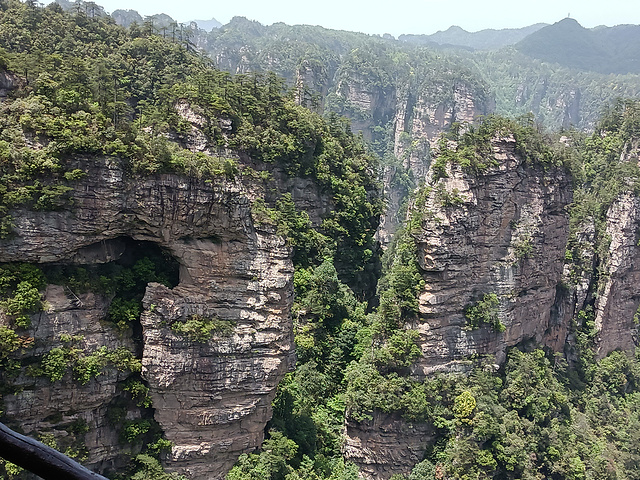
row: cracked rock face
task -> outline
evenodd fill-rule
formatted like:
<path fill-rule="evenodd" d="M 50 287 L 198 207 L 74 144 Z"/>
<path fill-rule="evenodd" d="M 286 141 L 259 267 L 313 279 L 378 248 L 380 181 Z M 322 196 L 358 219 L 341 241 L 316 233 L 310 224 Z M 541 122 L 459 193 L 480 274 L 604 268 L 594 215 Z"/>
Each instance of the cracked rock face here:
<path fill-rule="evenodd" d="M 79 161 L 88 174 L 74 185 L 72 206 L 57 212 L 14 211 L 16 236 L 1 242 L 0 261 L 43 263 L 104 263 L 122 255 L 122 238 L 151 242 L 172 255 L 180 264 L 180 283 L 173 289 L 150 283 L 143 302 L 143 378 L 148 382 L 157 420 L 174 447 L 167 460 L 168 468 L 194 479 L 222 479 L 240 453 L 251 451 L 262 443 L 264 426 L 271 416 L 271 403 L 279 380 L 292 368 L 294 359 L 291 317 L 293 268 L 289 248 L 271 227 L 255 226 L 251 214 L 251 197 L 241 181 L 222 177 L 207 181 L 167 174 L 130 179 L 116 158 L 84 158 Z M 47 338 L 56 336 L 62 323 L 68 333 L 80 332 L 104 318 L 109 299 L 90 311 L 88 305 L 69 314 L 63 304 L 67 298 L 50 285 L 46 295 L 54 309 L 64 311 L 68 317 L 43 315 L 38 326 Z M 78 409 L 95 409 L 99 413 L 118 379 L 105 376 L 95 382 L 96 394 L 63 383 L 40 385 L 30 395 L 66 402 L 66 396 L 77 396 Z M 194 314 L 222 319 L 234 326 L 229 334 L 214 336 L 207 342 L 197 342 L 175 335 L 169 326 Z M 34 424 L 48 412 L 39 402 L 27 411 L 18 397 L 6 415 L 32 415 Z M 120 341 L 107 331 L 85 336 L 89 352 L 101 344 Z M 107 463 L 112 459 L 108 441 L 103 452 L 92 461 Z M 96 436 L 113 435 L 96 425 Z"/>
<path fill-rule="evenodd" d="M 216 243 L 205 240 L 191 240 L 180 245 L 179 257 L 187 280 L 172 290 L 157 284 L 150 284 L 144 299 L 145 310 L 141 319 L 144 333 L 143 374 L 149 383 L 157 420 L 164 428 L 167 438 L 175 444 L 168 462 L 170 468 L 176 469 L 190 478 L 223 478 L 240 453 L 251 451 L 262 443 L 265 423 L 271 418 L 271 405 L 277 384 L 293 366 L 292 326 L 289 309 L 293 301 L 291 283 L 293 273 L 288 250 L 282 238 L 257 232 L 250 245 L 240 241 Z M 168 326 L 192 315 L 213 317 L 232 322 L 234 328 L 231 334 L 215 335 L 207 343 L 200 343 L 175 335 Z"/>
<path fill-rule="evenodd" d="M 499 164 L 480 176 L 467 175 L 457 166 L 449 166 L 448 178 L 441 179 L 433 186 L 424 206 L 414 206 L 424 211 L 421 228 L 417 235 L 418 260 L 426 283 L 419 297 L 419 319 L 415 327 L 420 331 L 423 354 L 413 372 L 419 376 L 438 370 L 464 368 L 464 358 L 474 354 L 494 356 L 497 363 L 504 361 L 506 348 L 531 339 L 545 345 L 549 336 L 566 335 L 566 325 L 559 332 L 551 320 L 551 311 L 556 299 L 557 288 L 562 276 L 565 248 L 569 231 L 569 219 L 566 207 L 572 200 L 570 179 L 566 171 L 553 167 L 544 168 L 526 165 L 515 153 L 515 140 L 510 137 L 493 139 L 494 156 Z M 469 328 L 464 312 L 465 306 L 475 305 L 486 294 L 496 294 L 499 301 L 496 311 L 500 323 L 504 325 L 504 332 L 486 324 L 474 329 Z"/>
<path fill-rule="evenodd" d="M 8 71 L 3 68 L 0 68 L 0 98 L 6 97 L 8 94 L 8 92 L 22 86 L 26 83 L 24 80 L 13 73 Z"/>
<path fill-rule="evenodd" d="M 606 212 L 604 231 L 598 234 L 593 217 L 585 218 L 577 228 L 573 260 L 565 265 L 565 277 L 572 286 L 568 291 L 560 312 L 568 322 L 574 316 L 579 324 L 585 320 L 579 312 L 593 305 L 596 334 L 595 340 L 596 355 L 599 360 L 615 350 L 633 352 L 639 344 L 638 313 L 640 306 L 640 251 L 638 237 L 640 221 L 640 198 L 630 190 L 620 193 Z M 630 142 L 623 150 L 619 161 L 637 164 L 640 160 L 640 148 L 637 142 Z M 576 361 L 575 356 L 569 355 L 569 361 Z M 574 343 L 569 341 L 569 353 Z"/>

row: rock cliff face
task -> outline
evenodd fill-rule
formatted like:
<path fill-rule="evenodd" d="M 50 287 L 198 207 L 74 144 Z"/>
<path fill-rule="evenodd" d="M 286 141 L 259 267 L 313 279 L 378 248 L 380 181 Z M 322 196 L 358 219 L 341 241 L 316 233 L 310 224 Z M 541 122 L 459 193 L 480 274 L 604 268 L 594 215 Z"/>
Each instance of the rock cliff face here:
<path fill-rule="evenodd" d="M 598 332 L 596 339 L 597 354 L 600 359 L 616 349 L 632 352 L 638 344 L 638 326 L 634 317 L 640 305 L 640 249 L 638 245 L 638 226 L 640 222 L 640 200 L 634 195 L 628 193 L 621 196 L 609 209 L 607 213 L 606 234 L 609 241 L 608 257 L 603 262 L 607 275 L 602 279 L 601 291 L 595 302 L 595 326 Z"/>
<path fill-rule="evenodd" d="M 334 72 L 333 72 L 326 66 L 310 60 L 304 59 L 297 67 L 295 80 L 296 98 L 297 103 L 311 109 L 321 112 L 324 110 L 325 100 L 329 90 L 330 80 Z"/>
<path fill-rule="evenodd" d="M 426 284 L 419 298 L 420 318 L 416 328 L 420 331 L 423 354 L 414 372 L 420 376 L 441 368 L 455 369 L 458 362 L 472 354 L 495 355 L 497 364 L 504 360 L 506 348 L 527 340 L 546 345 L 549 336 L 566 335 L 566 331 L 556 332 L 551 323 L 550 313 L 556 298 L 556 291 L 562 275 L 565 249 L 569 231 L 567 206 L 571 201 L 570 177 L 563 169 L 527 166 L 515 152 L 515 139 L 509 137 L 493 139 L 492 145 L 498 166 L 478 176 L 464 174 L 457 165 L 448 165 L 448 178 L 440 179 L 427 197 L 421 229 L 417 236 L 418 258 Z M 498 318 L 505 328 L 504 333 L 488 325 L 472 329 L 465 318 L 464 306 L 473 306 L 487 294 L 496 294 L 499 301 L 497 308 Z"/>
<path fill-rule="evenodd" d="M 579 88 L 575 86 L 565 86 L 557 92 L 549 93 L 549 78 L 543 77 L 533 82 L 526 81 L 518 85 L 517 89 L 515 93 L 514 104 L 519 107 L 530 108 L 535 115 L 540 118 L 551 119 L 563 128 L 569 128 L 576 125 L 583 125 L 583 120 L 581 114 L 582 107 L 581 102 L 581 92 Z M 584 125 L 591 128 L 594 125 Z"/>
<path fill-rule="evenodd" d="M 8 71 L 0 67 L 0 98 L 6 97 L 9 91 L 13 90 L 25 84 L 23 79 Z"/>
<path fill-rule="evenodd" d="M 495 106 L 493 100 L 481 98 L 471 86 L 460 81 L 452 85 L 439 85 L 437 95 L 425 90 L 417 93 L 408 92 L 399 96 L 396 105 L 393 130 L 394 140 L 394 154 L 402 163 L 402 168 L 416 183 L 427 176 L 431 160 L 431 150 L 436 146 L 438 138 L 451 127 L 452 123 L 472 123 L 478 118 L 493 112 Z M 399 213 L 407 193 L 402 185 L 394 184 L 390 179 L 398 173 L 392 170 L 400 167 L 389 167 L 385 174 L 385 194 L 388 200 L 388 208 L 381 220 L 379 231 L 379 239 L 383 245 L 387 245 L 402 222 Z M 450 89 L 452 94 L 447 93 Z"/>
<path fill-rule="evenodd" d="M 615 350 L 633 352 L 639 343 L 638 312 L 640 305 L 640 251 L 638 237 L 638 226 L 640 222 L 640 198 L 629 190 L 618 195 L 606 212 L 603 229 L 597 236 L 593 218 L 584 219 L 576 233 L 572 256 L 574 261 L 565 266 L 566 283 L 571 286 L 567 289 L 564 302 L 560 305 L 559 314 L 566 316 L 562 321 L 566 323 L 576 316 L 579 322 L 584 320 L 584 315 L 578 315 L 579 311 L 593 312 L 596 334 L 594 339 L 597 358 L 602 358 Z M 632 142 L 624 147 L 620 161 L 638 164 L 640 157 L 640 149 L 637 143 Z M 570 352 L 572 345 L 571 340 L 568 346 Z"/>
<path fill-rule="evenodd" d="M 495 107 L 494 102 L 479 97 L 473 90 L 471 85 L 466 84 L 461 81 L 457 81 L 450 85 L 444 84 L 436 86 L 437 93 L 425 90 L 418 92 L 416 100 L 412 101 L 410 94 L 397 110 L 395 121 L 395 153 L 398 158 L 406 158 L 417 178 L 425 177 L 428 166 L 419 161 L 419 157 L 412 158 L 414 152 L 408 152 L 410 146 L 400 140 L 403 132 L 408 133 L 416 139 L 428 142 L 429 147 L 433 148 L 441 134 L 449 129 L 454 122 L 463 123 L 472 123 L 479 117 L 491 113 Z"/>
<path fill-rule="evenodd" d="M 372 132 L 373 127 L 386 124 L 392 118 L 395 111 L 396 91 L 395 86 L 385 84 L 376 77 L 372 78 L 357 71 L 345 71 L 335 87 L 337 95 L 344 101 L 345 105 L 343 113 L 351 119 L 352 129 L 362 133 L 365 139 L 369 141 L 373 139 Z"/>
<path fill-rule="evenodd" d="M 615 350 L 634 352 L 639 343 L 638 314 L 640 303 L 640 251 L 638 236 L 640 221 L 640 198 L 630 190 L 618 195 L 607 211 L 601 227 L 591 215 L 575 225 L 569 242 L 569 211 L 572 201 L 572 183 L 567 171 L 558 167 L 528 165 L 518 156 L 514 137 L 497 137 L 492 140 L 493 154 L 498 163 L 480 175 L 466 173 L 458 164 L 447 164 L 444 178 L 438 178 L 433 168 L 428 171 L 422 193 L 409 212 L 420 213 L 419 224 L 412 232 L 425 285 L 420 293 L 418 319 L 407 327 L 419 330 L 422 354 L 410 373 L 418 380 L 436 372 L 467 371 L 471 365 L 469 358 L 480 356 L 501 364 L 509 347 L 543 346 L 565 356 L 570 363 L 575 361 L 576 335 L 575 320 L 579 329 L 593 339 L 597 358 L 602 358 Z M 407 445 L 420 430 L 401 420 L 394 422 L 376 412 L 374 421 L 360 424 L 351 420 L 345 426 L 347 438 L 344 450 L 346 457 L 356 463 L 366 479 L 387 480 L 393 473 L 408 472 L 416 462 L 408 452 L 420 459 L 430 440 L 425 430 L 422 445 Z M 488 295 L 495 296 L 495 305 L 484 302 L 484 313 L 490 313 L 496 321 L 471 325 L 469 307 L 478 309 Z M 637 145 L 626 145 L 619 161 L 637 163 L 640 157 Z M 399 455 L 393 448 L 397 444 L 405 445 L 406 456 Z"/>
<path fill-rule="evenodd" d="M 357 465 L 362 477 L 366 479 L 386 479 L 396 474 L 408 475 L 413 466 L 422 460 L 426 445 L 435 438 L 434 432 L 425 424 L 417 424 L 408 423 L 398 415 L 374 412 L 372 420 L 363 423 L 347 422 L 345 443 L 343 447 L 344 456 Z"/>
<path fill-rule="evenodd" d="M 250 451 L 260 445 L 277 383 L 293 365 L 294 357 L 291 318 L 293 268 L 289 248 L 270 226 L 261 227 L 252 220 L 250 195 L 240 180 L 221 178 L 207 181 L 167 174 L 136 178 L 125 175 L 121 162 L 112 158 L 87 158 L 79 160 L 88 175 L 74 186 L 72 207 L 56 212 L 19 211 L 15 216 L 15 236 L 2 242 L 0 256 L 2 262 L 22 261 L 40 264 L 95 263 L 117 259 L 123 252 L 123 239 L 151 242 L 180 262 L 180 283 L 173 289 L 150 283 L 144 301 L 142 354 L 143 378 L 148 382 L 157 420 L 174 447 L 168 459 L 169 468 L 195 479 L 223 478 L 240 453 Z M 28 433 L 64 406 L 62 421 L 85 420 L 89 428 L 85 440 L 91 452 L 90 464 L 104 466 L 114 461 L 117 438 L 113 426 L 105 426 L 105 409 L 114 398 L 120 376 L 115 370 L 81 387 L 70 379 L 53 384 L 42 378 L 17 395 L 5 396 L 6 413 Z M 90 352 L 102 345 L 133 347 L 130 339 L 122 339 L 108 323 L 102 322 L 110 299 L 95 295 L 80 296 L 76 306 L 59 287 L 49 286 L 46 292 L 48 311 L 34 318 L 32 335 L 36 340 L 35 355 L 63 333 L 84 335 L 85 346 Z M 193 314 L 215 317 L 232 323 L 234 331 L 201 344 L 176 336 L 168 326 Z"/>
<path fill-rule="evenodd" d="M 428 171 L 423 204 L 410 206 L 411 211 L 422 212 L 419 228 L 413 234 L 417 248 L 417 257 L 425 284 L 419 296 L 419 314 L 416 322 L 407 327 L 418 330 L 422 355 L 413 366 L 412 374 L 417 380 L 437 371 L 464 371 L 468 369 L 470 356 L 484 356 L 499 364 L 504 361 L 507 348 L 530 341 L 563 351 L 570 322 L 560 323 L 556 305 L 565 298 L 560 287 L 569 228 L 568 206 L 572 200 L 571 178 L 563 168 L 526 165 L 516 152 L 513 136 L 492 139 L 493 154 L 498 164 L 480 175 L 466 173 L 457 164 L 447 164 L 446 177 L 435 181 L 433 169 Z M 429 433 L 424 425 L 419 426 L 377 415 L 372 423 L 347 422 L 345 453 L 347 458 L 357 464 L 366 479 L 387 480 L 394 473 L 407 473 L 422 457 L 429 441 Z M 494 308 L 499 322 L 471 327 L 465 315 L 465 307 L 478 305 L 485 295 L 495 295 L 498 301 Z"/>

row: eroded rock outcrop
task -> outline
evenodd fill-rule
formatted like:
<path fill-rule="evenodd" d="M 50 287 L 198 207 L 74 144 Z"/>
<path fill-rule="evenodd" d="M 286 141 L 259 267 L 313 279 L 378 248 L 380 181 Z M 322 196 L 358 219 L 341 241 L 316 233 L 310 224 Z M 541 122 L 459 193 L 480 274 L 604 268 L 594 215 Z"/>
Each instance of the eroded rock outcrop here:
<path fill-rule="evenodd" d="M 361 132 L 366 140 L 370 141 L 372 137 L 372 129 L 377 125 L 384 124 L 391 119 L 395 111 L 396 87 L 375 76 L 368 76 L 356 71 L 349 71 L 342 73 L 343 77 L 337 84 L 335 88 L 337 94 L 345 104 L 343 113 L 350 118 L 353 130 Z"/>
<path fill-rule="evenodd" d="M 592 336 L 597 358 L 603 358 L 615 350 L 633 352 L 638 345 L 638 311 L 640 307 L 640 251 L 638 237 L 638 226 L 640 222 L 640 199 L 632 190 L 633 176 L 617 178 L 623 187 L 621 192 L 613 199 L 604 216 L 602 224 L 598 227 L 594 218 L 589 216 L 581 220 L 570 243 L 570 258 L 565 267 L 564 277 L 567 286 L 564 301 L 560 304 L 559 313 L 564 316 L 565 323 L 576 317 L 579 329 Z M 623 147 L 619 163 L 639 164 L 640 148 L 637 141 L 630 141 Z M 571 338 L 567 345 L 569 360 L 576 360 L 573 350 L 576 341 Z M 593 325 L 585 323 L 593 320 Z"/>
<path fill-rule="evenodd" d="M 13 73 L 2 68 L 0 68 L 0 99 L 7 96 L 9 92 L 22 86 L 26 83 L 24 80 Z"/>
<path fill-rule="evenodd" d="M 297 67 L 295 80 L 296 98 L 297 103 L 311 109 L 320 112 L 324 111 L 324 106 L 330 83 L 330 79 L 335 71 L 335 66 L 327 66 L 315 61 L 304 58 Z"/>
<path fill-rule="evenodd" d="M 420 230 L 417 234 L 418 259 L 426 284 L 419 298 L 419 320 L 415 327 L 420 331 L 423 354 L 415 368 L 415 374 L 422 375 L 443 368 L 450 370 L 465 358 L 474 354 L 495 356 L 497 364 L 504 360 L 506 348 L 530 340 L 544 345 L 550 335 L 566 335 L 566 330 L 554 331 L 550 315 L 563 269 L 565 248 L 569 232 L 568 205 L 571 201 L 571 184 L 567 172 L 560 168 L 527 165 L 515 152 L 515 140 L 511 137 L 493 139 L 492 146 L 498 164 L 481 175 L 467 175 L 456 165 L 448 165 L 448 177 L 439 180 L 427 196 L 424 213 Z M 497 317 L 502 325 L 471 326 L 465 316 L 465 307 L 474 306 L 486 295 L 494 294 L 498 298 Z"/>
<path fill-rule="evenodd" d="M 113 471 L 125 465 L 132 448 L 121 441 L 118 430 L 110 417 L 111 408 L 122 396 L 121 382 L 127 378 L 130 373 L 114 368 L 107 368 L 101 374 L 98 381 L 90 381 L 85 386 L 73 380 L 71 372 L 67 372 L 60 380 L 54 383 L 43 377 L 35 377 L 22 374 L 12 381 L 13 393 L 2 395 L 3 409 L 7 418 L 28 435 L 44 440 L 54 439 L 57 447 L 70 454 L 75 454 L 85 459 L 83 463 L 102 471 Z M 104 321 L 110 301 L 108 296 L 91 293 L 72 294 L 62 286 L 49 285 L 44 292 L 43 300 L 47 309 L 31 318 L 30 336 L 31 347 L 23 351 L 22 359 L 38 358 L 55 348 L 65 347 L 70 342 L 61 340 L 64 336 L 75 337 L 73 347 L 94 352 L 101 346 L 113 351 L 119 348 L 134 351 L 133 341 L 116 331 L 113 325 Z M 140 419 L 140 410 L 128 411 L 128 420 Z"/>
<path fill-rule="evenodd" d="M 431 427 L 425 424 L 417 423 L 408 423 L 397 414 L 387 414 L 375 411 L 371 420 L 360 423 L 349 421 L 346 426 L 346 436 L 343 450 L 344 456 L 357 465 L 361 476 L 366 479 L 387 479 L 396 474 L 408 475 L 415 464 L 422 460 L 426 445 L 435 438 L 435 433 Z"/>
<path fill-rule="evenodd" d="M 545 118 L 549 123 L 553 123 L 563 128 L 568 128 L 585 123 L 582 114 L 583 107 L 581 90 L 577 86 L 564 84 L 560 86 L 551 83 L 550 78 L 544 76 L 536 79 L 527 79 L 518 85 L 515 92 L 514 106 L 527 108 L 539 118 Z M 592 129 L 594 125 L 585 125 Z"/>
<path fill-rule="evenodd" d="M 87 158 L 78 160 L 89 174 L 73 186 L 73 204 L 57 213 L 22 210 L 15 215 L 15 235 L 1 244 L 0 260 L 38 263 L 105 262 L 122 254 L 121 239 L 152 242 L 180 262 L 180 283 L 173 289 L 151 283 L 144 299 L 142 357 L 144 379 L 148 382 L 157 420 L 174 447 L 168 459 L 169 467 L 196 479 L 222 478 L 241 452 L 249 452 L 261 444 L 265 424 L 271 414 L 271 404 L 278 382 L 294 363 L 293 340 L 290 316 L 293 268 L 289 248 L 271 226 L 257 226 L 252 217 L 250 196 L 240 180 L 221 177 L 208 181 L 168 174 L 134 178 L 124 173 L 122 161 L 112 158 Z M 78 417 L 86 420 L 100 446 L 89 460 L 96 464 L 112 461 L 114 439 L 113 428 L 101 429 L 100 419 L 119 378 L 115 371 L 83 386 L 67 382 L 50 384 L 44 380 L 32 390 L 6 399 L 8 416 L 19 415 L 22 425 L 37 425 L 51 412 L 42 402 L 49 401 L 74 406 Z M 80 298 L 82 306 L 71 308 L 58 287 L 49 287 L 46 298 L 52 311 L 35 319 L 36 338 L 47 344 L 60 333 L 83 334 L 89 351 L 103 344 L 128 345 L 107 325 L 102 325 L 108 300 L 98 296 Z M 233 332 L 198 343 L 175 335 L 169 327 L 174 321 L 183 321 L 192 314 L 219 318 L 233 324 Z M 25 402 L 34 403 L 25 411 Z"/>

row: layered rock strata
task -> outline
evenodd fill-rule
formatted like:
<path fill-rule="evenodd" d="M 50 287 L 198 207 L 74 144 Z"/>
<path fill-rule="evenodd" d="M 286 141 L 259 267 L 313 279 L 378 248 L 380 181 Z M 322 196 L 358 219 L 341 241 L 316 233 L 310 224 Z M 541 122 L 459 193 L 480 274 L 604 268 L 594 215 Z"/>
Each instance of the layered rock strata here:
<path fill-rule="evenodd" d="M 114 368 L 106 368 L 98 379 L 82 385 L 72 379 L 72 374 L 68 371 L 62 379 L 53 383 L 43 377 L 34 377 L 21 374 L 12 381 L 13 393 L 2 396 L 4 414 L 11 423 L 28 435 L 42 440 L 54 438 L 57 447 L 70 454 L 78 454 L 83 459 L 83 463 L 101 471 L 113 471 L 124 465 L 131 448 L 121 441 L 118 430 L 110 418 L 110 408 L 122 395 L 121 384 L 130 374 Z M 135 350 L 132 340 L 119 335 L 113 325 L 104 321 L 110 301 L 108 297 L 91 293 L 72 294 L 62 286 L 49 285 L 43 294 L 46 310 L 32 317 L 29 333 L 32 344 L 22 355 L 23 360 L 40 357 L 54 348 L 64 347 L 69 344 L 60 339 L 65 335 L 76 337 L 72 347 L 95 352 L 100 346 L 113 350 L 123 347 L 130 351 Z M 133 410 L 128 413 L 128 420 L 139 420 L 141 411 Z"/>
<path fill-rule="evenodd" d="M 346 427 L 346 436 L 343 450 L 345 457 L 357 465 L 362 477 L 369 480 L 387 479 L 396 474 L 406 475 L 410 473 L 412 467 L 423 459 L 425 446 L 436 437 L 431 427 L 425 424 L 415 423 L 408 423 L 397 414 L 387 414 L 375 411 L 371 420 L 360 423 L 348 421 Z"/>
<path fill-rule="evenodd" d="M 507 348 L 529 340 L 539 344 L 563 344 L 567 326 L 557 330 L 551 319 L 551 311 L 556 301 L 557 288 L 562 278 L 565 249 L 569 232 L 569 218 L 567 208 L 572 199 L 570 177 L 563 168 L 527 165 L 515 152 L 515 140 L 511 137 L 493 139 L 492 146 L 497 165 L 481 175 L 466 174 L 458 165 L 447 165 L 448 176 L 435 183 L 427 196 L 425 205 L 415 205 L 424 212 L 420 230 L 417 234 L 418 261 L 423 271 L 425 286 L 419 297 L 419 320 L 414 327 L 420 332 L 423 355 L 416 366 L 414 374 L 421 376 L 437 370 L 463 368 L 464 359 L 472 355 L 493 355 L 498 364 L 504 360 Z M 465 316 L 465 308 L 476 306 L 487 295 L 497 295 L 496 325 L 483 324 L 474 327 Z"/>
<path fill-rule="evenodd" d="M 170 468 L 195 479 L 223 478 L 240 453 L 248 452 L 260 445 L 277 383 L 292 367 L 294 359 L 291 318 L 293 268 L 288 245 L 270 226 L 255 225 L 251 212 L 251 199 L 241 181 L 223 177 L 207 181 L 167 174 L 133 178 L 125 174 L 122 162 L 112 158 L 87 158 L 77 160 L 88 175 L 74 185 L 72 206 L 56 212 L 15 211 L 15 236 L 2 242 L 0 256 L 1 262 L 64 263 L 97 263 L 119 258 L 123 238 L 151 242 L 175 258 L 180 263 L 180 283 L 173 289 L 150 283 L 144 300 L 142 361 L 144 379 L 148 382 L 156 418 L 174 447 L 167 461 Z M 50 413 L 43 401 L 75 406 L 81 417 L 93 409 L 98 417 L 118 382 L 117 371 L 82 386 L 69 382 L 36 385 L 36 389 L 5 400 L 7 416 L 24 425 L 37 425 Z M 80 298 L 82 305 L 71 309 L 58 287 L 48 287 L 47 298 L 53 313 L 42 314 L 34 323 L 38 340 L 49 342 L 61 333 L 83 333 L 89 351 L 103 344 L 128 344 L 113 333 L 113 327 L 101 326 L 108 299 L 96 297 Z M 224 320 L 234 326 L 232 332 L 198 343 L 175 335 L 169 326 L 194 314 Z M 113 435 L 89 418 L 90 431 L 104 447 L 91 456 L 90 463 L 110 462 Z"/>

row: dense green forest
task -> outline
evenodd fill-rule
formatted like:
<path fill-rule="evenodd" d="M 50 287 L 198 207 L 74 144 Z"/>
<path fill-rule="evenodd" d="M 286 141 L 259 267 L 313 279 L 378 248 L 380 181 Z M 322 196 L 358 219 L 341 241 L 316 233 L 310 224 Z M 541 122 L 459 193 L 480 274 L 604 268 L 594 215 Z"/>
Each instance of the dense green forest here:
<path fill-rule="evenodd" d="M 586 122 L 595 132 L 566 131 L 569 147 L 558 149 L 556 138 L 531 121 L 489 116 L 474 129 L 453 132 L 443 139 L 457 142 L 460 154 L 443 148 L 433 167 L 455 161 L 480 176 L 493 162 L 488 142 L 497 133 L 512 134 L 529 162 L 564 165 L 574 176 L 576 201 L 571 209 L 573 236 L 584 221 L 594 222 L 599 242 L 606 241 L 603 224 L 605 211 L 622 191 L 638 189 L 638 164 L 617 161 L 640 137 L 640 103 L 632 101 L 613 103 L 596 124 L 595 113 L 616 96 L 634 96 L 640 91 L 637 77 L 605 76 L 537 63 L 511 50 L 469 56 L 449 54 L 367 36 L 312 27 L 264 26 L 238 18 L 210 36 L 205 48 L 227 54 L 221 68 L 239 69 L 233 48 L 253 44 L 243 75 L 233 75 L 216 68 L 208 57 L 197 53 L 187 37 L 169 36 L 148 24 L 119 27 L 109 17 L 93 16 L 82 10 L 66 14 L 56 3 L 41 9 L 32 2 L 0 0 L 0 68 L 18 84 L 0 104 L 0 238 L 12 236 L 13 213 L 19 208 L 54 210 L 67 204 L 74 182 L 88 173 L 70 166 L 75 156 L 97 155 L 119 158 L 133 177 L 169 172 L 215 180 L 269 181 L 269 170 L 276 167 L 288 175 L 312 178 L 329 193 L 335 210 L 315 226 L 284 191 L 253 205 L 256 220 L 273 223 L 293 248 L 295 302 L 293 312 L 298 367 L 281 382 L 261 450 L 240 457 L 227 480 L 357 480 L 357 467 L 342 458 L 344 421 L 367 422 L 378 412 L 394 414 L 410 422 L 427 424 L 435 434 L 422 460 L 408 476 L 393 480 L 468 479 L 640 479 L 640 365 L 636 356 L 618 351 L 596 362 L 593 299 L 575 318 L 572 360 L 535 347 L 512 348 L 505 364 L 496 369 L 489 359 L 473 358 L 468 373 L 440 373 L 425 379 L 413 378 L 410 368 L 421 354 L 411 322 L 415 320 L 418 294 L 424 283 L 417 261 L 413 229 L 423 213 L 416 201 L 407 223 L 382 256 L 373 236 L 385 203 L 380 195 L 379 164 L 392 156 L 388 114 L 373 115 L 374 134 L 368 147 L 339 114 L 367 116 L 344 102 L 339 87 L 356 74 L 388 96 L 411 87 L 439 98 L 441 85 L 464 79 L 479 97 L 495 94 L 500 114 L 521 114 L 534 109 L 527 97 L 513 105 L 513 93 L 536 74 L 548 93 L 574 82 L 590 102 Z M 73 337 L 29 366 L 20 362 L 19 351 L 28 348 L 29 315 L 43 309 L 38 291 L 47 283 L 71 283 L 76 291 L 106 292 L 114 296 L 108 318 L 124 331 L 139 317 L 144 287 L 150 280 L 174 287 L 177 280 L 161 255 L 150 255 L 132 263 L 85 269 L 9 264 L 0 267 L 1 307 L 12 325 L 0 327 L 0 363 L 3 393 L 8 393 L 18 372 L 56 382 L 68 371 L 82 385 L 108 367 L 130 372 L 126 398 L 142 410 L 141 421 L 127 422 L 116 415 L 111 421 L 122 424 L 122 438 L 131 453 L 131 467 L 112 478 L 177 479 L 162 471 L 159 460 L 168 445 L 153 417 L 135 352 L 103 350 L 86 356 Z M 328 83 L 325 117 L 295 102 L 296 90 L 286 86 L 302 64 L 317 67 Z M 188 126 L 174 106 L 184 100 L 205 116 L 209 155 L 186 149 Z M 495 300 L 488 294 L 465 311 L 471 327 L 503 328 L 494 314 Z M 81 425 L 74 426 L 69 444 L 55 446 L 82 460 Z M 192 325 L 181 333 L 196 336 L 226 325 Z M 549 125 L 562 126 L 555 113 L 540 111 L 538 116 Z M 7 478 L 20 478 L 20 469 L 7 463 L 0 467 Z M 250 167 L 228 152 L 240 152 L 257 161 Z M 577 268 L 590 268 L 580 263 L 570 248 L 566 257 Z"/>

